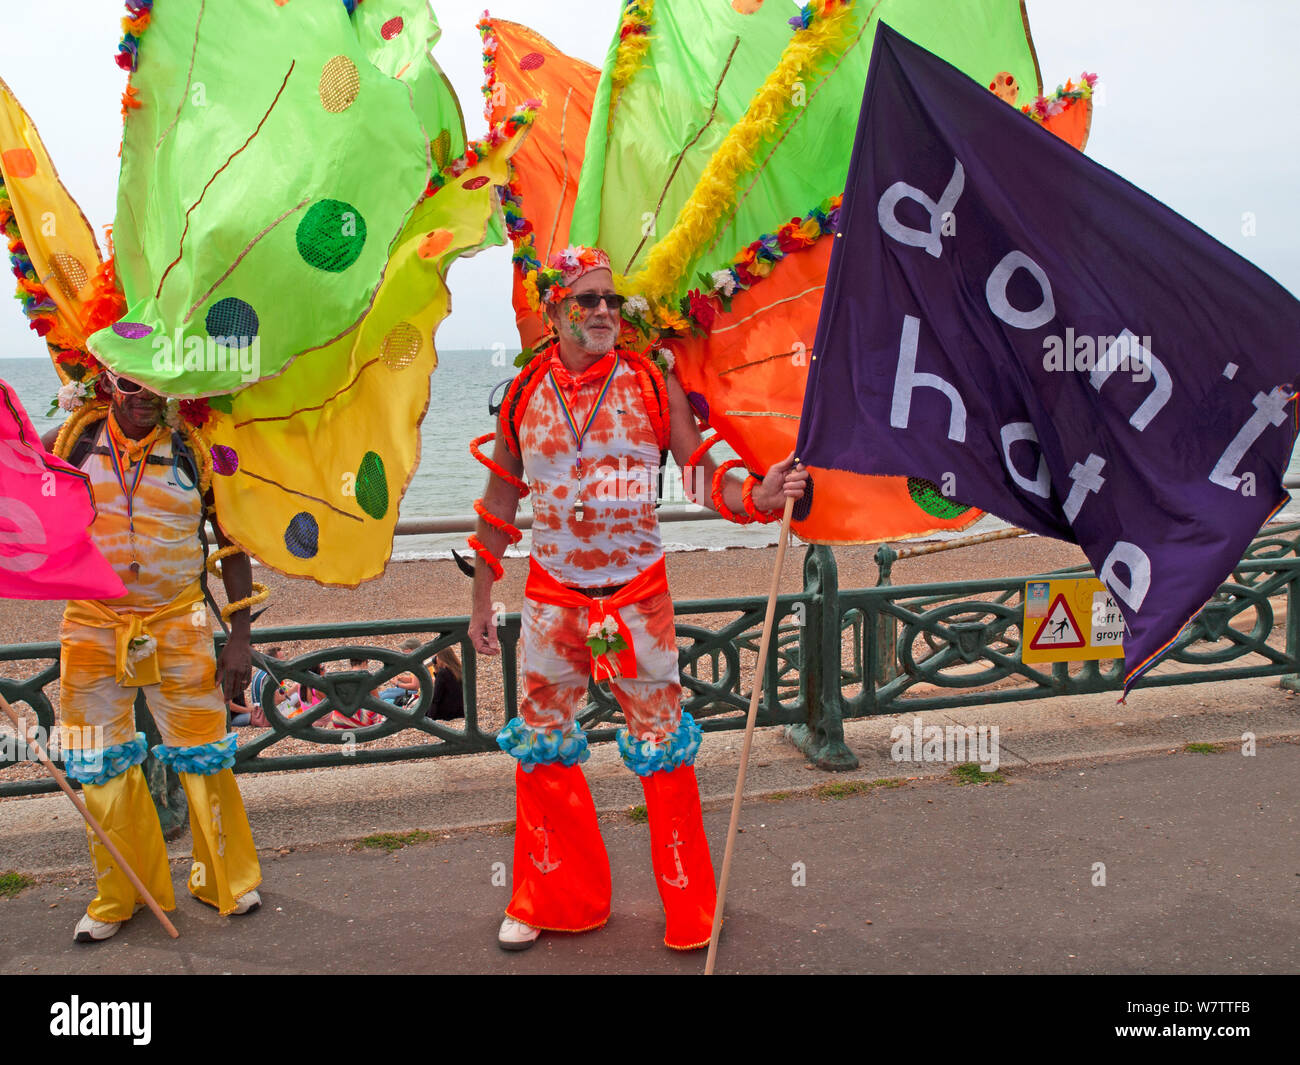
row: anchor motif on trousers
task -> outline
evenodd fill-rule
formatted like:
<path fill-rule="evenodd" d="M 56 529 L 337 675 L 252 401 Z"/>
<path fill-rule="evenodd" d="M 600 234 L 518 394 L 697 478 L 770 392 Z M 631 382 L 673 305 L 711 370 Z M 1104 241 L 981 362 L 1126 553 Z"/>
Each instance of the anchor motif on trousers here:
<path fill-rule="evenodd" d="M 672 849 L 678 875 L 671 880 L 666 874 L 661 874 L 662 879 L 671 887 L 684 888 L 689 884 L 689 878 L 682 864 L 678 848 L 683 845 L 679 838 L 678 829 L 673 829 L 673 843 L 664 845 Z"/>
<path fill-rule="evenodd" d="M 532 831 L 541 836 L 543 844 L 543 854 L 541 862 L 536 858 L 530 850 L 529 855 L 530 859 L 536 868 L 544 875 L 560 867 L 561 861 L 551 862 L 549 855 L 549 836 L 551 831 L 548 819 L 544 817 L 542 825 Z"/>

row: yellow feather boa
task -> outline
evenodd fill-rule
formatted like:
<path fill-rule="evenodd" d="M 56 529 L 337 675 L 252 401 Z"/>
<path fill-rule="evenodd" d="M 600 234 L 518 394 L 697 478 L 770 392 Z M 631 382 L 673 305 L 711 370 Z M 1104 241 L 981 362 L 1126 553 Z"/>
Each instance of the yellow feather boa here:
<path fill-rule="evenodd" d="M 754 167 L 758 146 L 776 131 L 793 106 L 795 84 L 829 55 L 834 55 L 854 28 L 851 6 L 841 4 L 841 0 L 824 0 L 817 17 L 807 29 L 796 31 L 775 68 L 755 94 L 744 116 L 733 126 L 708 163 L 669 233 L 655 245 L 641 271 L 626 282 L 628 290 L 641 293 L 653 301 L 663 300 L 674 294 L 686 270 L 734 203 L 742 176 Z"/>
<path fill-rule="evenodd" d="M 608 130 L 612 130 L 618 100 L 626 86 L 640 69 L 650 46 L 650 37 L 648 33 L 630 33 L 619 42 L 618 53 L 611 74 L 611 90 L 608 111 Z M 639 10 L 626 13 L 620 26 L 638 25 L 648 27 L 652 24 L 654 0 L 640 0 L 636 6 Z"/>

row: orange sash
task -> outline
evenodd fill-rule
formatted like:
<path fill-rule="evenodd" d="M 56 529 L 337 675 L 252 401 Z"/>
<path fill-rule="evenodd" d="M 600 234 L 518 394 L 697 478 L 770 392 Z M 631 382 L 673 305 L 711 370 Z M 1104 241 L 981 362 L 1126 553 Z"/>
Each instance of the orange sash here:
<path fill-rule="evenodd" d="M 524 594 L 535 602 L 567 607 L 587 607 L 587 625 L 598 624 L 608 617 L 613 619 L 626 645 L 625 649 L 614 654 L 591 658 L 591 675 L 598 682 L 616 677 L 635 679 L 637 675 L 635 651 L 630 631 L 619 612 L 621 607 L 668 592 L 665 557 L 661 556 L 657 561 L 639 574 L 614 596 L 594 599 L 574 589 L 565 587 L 534 558 L 530 558 L 530 567 Z"/>

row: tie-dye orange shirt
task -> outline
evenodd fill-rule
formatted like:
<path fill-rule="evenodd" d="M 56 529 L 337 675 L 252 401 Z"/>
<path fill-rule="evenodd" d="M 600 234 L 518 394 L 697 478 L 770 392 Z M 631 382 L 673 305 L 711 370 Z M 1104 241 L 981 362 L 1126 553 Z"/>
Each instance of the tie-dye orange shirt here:
<path fill-rule="evenodd" d="M 660 453 L 646 412 L 636 372 L 621 360 L 602 404 L 583 440 L 582 519 L 578 520 L 575 505 L 580 481 L 575 471 L 576 443 L 550 381 L 545 379 L 534 390 L 520 424 L 519 436 L 525 473 L 530 484 L 533 514 L 532 555 L 563 584 L 579 587 L 600 587 L 627 582 L 663 555 L 655 504 Z M 552 372 L 579 427 L 587 417 L 614 362 L 615 354 L 608 354 L 577 376 L 565 367 L 557 353 L 552 356 Z"/>
<path fill-rule="evenodd" d="M 166 464 L 149 463 L 134 495 L 135 552 L 133 557 L 125 494 L 116 479 L 110 455 L 91 454 L 82 467 L 90 479 L 98 513 L 90 531 L 95 544 L 126 585 L 127 595 L 107 601 L 113 608 L 150 611 L 168 603 L 198 577 L 203 561 L 198 531 L 201 509 L 200 494 L 190 481 L 188 467 L 174 465 L 170 431 L 163 428 L 151 454 Z M 97 431 L 95 448 L 108 447 L 106 421 Z M 141 567 L 137 576 L 129 570 L 134 557 Z M 134 466 L 127 475 L 128 486 L 134 478 Z"/>

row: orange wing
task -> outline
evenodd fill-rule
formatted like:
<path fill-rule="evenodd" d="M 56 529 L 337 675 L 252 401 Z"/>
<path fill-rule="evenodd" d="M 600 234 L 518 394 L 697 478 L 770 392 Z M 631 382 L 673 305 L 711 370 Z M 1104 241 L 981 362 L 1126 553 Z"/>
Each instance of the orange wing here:
<path fill-rule="evenodd" d="M 552 252 L 568 246 L 570 224 L 600 70 L 565 54 L 533 30 L 513 22 L 488 19 L 480 28 L 495 39 L 495 62 L 487 68 L 487 106 L 491 123 L 499 122 L 523 99 L 539 99 L 543 104 L 527 140 L 513 159 L 514 175 L 510 188 L 515 208 L 527 217 L 538 258 L 544 263 Z M 530 309 L 518 271 L 514 271 L 513 302 L 522 343 L 527 347 L 535 346 L 543 332 L 542 319 Z"/>
<path fill-rule="evenodd" d="M 824 238 L 810 249 L 785 257 L 762 283 L 736 293 L 730 312 L 719 313 L 709 337 L 674 339 L 668 343 L 675 356 L 675 372 L 697 413 L 722 434 L 750 469 L 761 472 L 789 454 L 795 442 L 824 289 L 833 241 Z M 817 516 L 793 521 L 792 528 L 805 540 L 829 544 L 864 543 L 863 517 L 869 520 L 872 541 L 914 536 L 937 530 L 965 528 L 983 513 L 944 497 L 937 485 L 918 479 L 876 477 L 812 468 L 813 493 L 822 499 L 853 499 L 854 507 L 817 509 Z M 926 527 L 919 528 L 918 508 L 930 517 Z"/>

